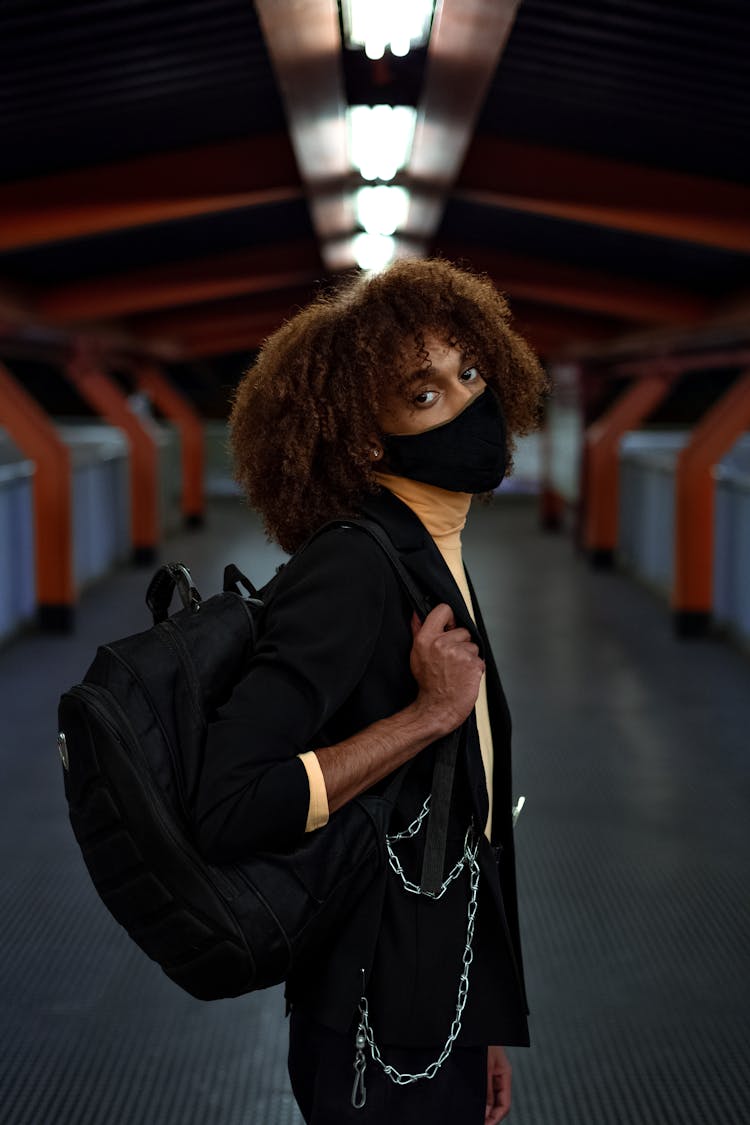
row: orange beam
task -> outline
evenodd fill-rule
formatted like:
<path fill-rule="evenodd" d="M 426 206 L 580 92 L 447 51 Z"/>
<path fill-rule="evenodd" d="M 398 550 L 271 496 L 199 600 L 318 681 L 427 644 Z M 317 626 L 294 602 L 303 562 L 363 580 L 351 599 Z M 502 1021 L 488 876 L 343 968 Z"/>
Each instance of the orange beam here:
<path fill-rule="evenodd" d="M 584 546 L 594 562 L 602 565 L 611 563 L 618 536 L 619 490 L 619 444 L 623 434 L 643 421 L 665 397 L 671 386 L 671 379 L 657 374 L 635 381 L 586 432 L 584 456 L 586 509 L 584 519 Z"/>
<path fill-rule="evenodd" d="M 750 371 L 746 371 L 711 408 L 693 430 L 689 444 L 680 451 L 676 466 L 675 501 L 674 582 L 671 601 L 677 630 L 681 635 L 693 635 L 706 630 L 713 604 L 714 522 L 715 484 L 712 469 L 731 448 L 740 436 L 750 425 Z"/>
<path fill-rule="evenodd" d="M 280 134 L 208 146 L 12 183 L 0 186 L 0 251 L 215 212 L 300 198 L 302 190 L 292 151 L 287 136 Z"/>
<path fill-rule="evenodd" d="M 152 328 L 147 328 L 147 339 L 153 341 L 169 338 L 180 345 L 182 356 L 198 356 L 213 355 L 259 347 L 267 335 L 274 331 L 307 300 L 298 300 L 262 310 L 244 312 L 240 309 L 221 313 L 220 308 L 204 315 L 196 315 L 192 320 L 173 317 L 159 325 L 159 335 L 152 334 Z M 559 315 L 542 310 L 521 309 L 514 325 L 515 330 L 525 337 L 540 355 L 552 355 L 581 340 L 600 339 L 619 330 L 608 322 L 595 318 Z"/>
<path fill-rule="evenodd" d="M 500 290 L 509 294 L 512 299 L 519 298 L 560 307 L 648 323 L 690 323 L 704 318 L 712 311 L 713 303 L 701 296 L 656 285 L 640 278 L 636 281 L 610 274 L 569 265 L 559 262 L 488 250 L 484 247 L 455 243 L 441 244 L 439 250 L 451 259 L 462 259 L 491 276 Z"/>
<path fill-rule="evenodd" d="M 662 237 L 690 241 L 734 251 L 750 251 L 750 189 L 740 185 L 687 174 L 657 170 L 572 151 L 545 147 L 481 134 L 475 137 L 457 184 L 456 196 L 479 203 Z"/>
<path fill-rule="evenodd" d="M 260 346 L 266 337 L 282 325 L 284 320 L 294 312 L 293 307 L 280 308 L 274 313 L 259 313 L 252 316 L 231 316 L 198 323 L 193 330 L 188 324 L 175 339 L 180 341 L 181 356 L 195 356 L 216 355 Z M 602 332 L 578 333 L 573 329 L 567 330 L 558 325 L 547 325 L 540 319 L 518 321 L 514 326 L 516 331 L 525 337 L 538 353 L 545 356 L 555 354 L 577 340 L 600 338 Z"/>
<path fill-rule="evenodd" d="M 184 309 L 171 309 L 162 313 L 146 314 L 132 318 L 127 323 L 129 328 L 141 341 L 169 340 L 185 345 L 197 337 L 209 333 L 225 331 L 234 333 L 246 327 L 252 334 L 258 327 L 277 326 L 288 316 L 311 300 L 314 294 L 311 288 L 306 287 L 249 297 L 237 297 L 221 301 L 215 301 Z"/>
<path fill-rule="evenodd" d="M 181 442 L 182 506 L 185 523 L 191 527 L 201 526 L 204 521 L 204 468 L 205 460 L 203 423 L 200 416 L 193 406 L 155 366 L 143 364 L 138 367 L 136 377 L 139 388 L 148 395 L 162 413 L 173 421 L 179 430 Z"/>
<path fill-rule="evenodd" d="M 99 367 L 91 356 L 79 351 L 65 366 L 65 375 L 88 404 L 111 424 L 124 432 L 129 446 L 131 513 L 131 539 L 133 547 L 133 560 L 140 564 L 152 563 L 155 558 L 160 535 L 159 502 L 159 469 L 157 444 L 128 404 L 126 396 L 119 388 Z"/>
<path fill-rule="evenodd" d="M 0 364 L 0 421 L 26 456 L 35 463 L 33 487 L 34 505 L 36 593 L 40 626 L 67 632 L 72 626 L 76 597 L 73 562 L 72 468 L 68 449 L 44 411 L 4 366 Z"/>
<path fill-rule="evenodd" d="M 537 351 L 545 355 L 554 355 L 581 343 L 615 336 L 622 331 L 621 322 L 602 317 L 592 316 L 541 306 L 533 306 L 514 301 L 512 307 L 514 315 L 513 328 L 528 340 Z"/>
<path fill-rule="evenodd" d="M 240 295 L 258 294 L 312 283 L 321 273 L 320 257 L 313 242 L 296 242 L 249 250 L 142 270 L 51 288 L 37 295 L 35 302 L 36 314 L 45 320 L 61 323 L 117 316 L 195 304 Z"/>
<path fill-rule="evenodd" d="M 226 355 L 230 353 L 257 350 L 267 337 L 280 326 L 280 320 L 232 332 L 227 331 L 199 336 L 185 342 L 182 352 L 184 359 Z"/>
<path fill-rule="evenodd" d="M 262 327 L 258 326 L 252 330 L 247 330 L 240 332 L 223 332 L 199 336 L 183 345 L 182 354 L 184 359 L 204 359 L 210 355 L 227 355 L 232 352 L 253 351 L 260 347 L 264 340 L 279 327 L 278 323 L 270 323 Z"/>

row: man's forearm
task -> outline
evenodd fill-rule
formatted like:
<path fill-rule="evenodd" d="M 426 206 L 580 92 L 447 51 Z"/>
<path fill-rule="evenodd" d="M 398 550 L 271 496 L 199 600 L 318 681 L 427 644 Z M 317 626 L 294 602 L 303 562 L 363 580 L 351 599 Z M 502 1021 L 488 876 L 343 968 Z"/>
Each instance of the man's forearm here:
<path fill-rule="evenodd" d="M 325 782 L 330 813 L 334 811 L 408 761 L 442 735 L 447 733 L 445 721 L 437 710 L 426 707 L 416 701 L 405 709 L 387 718 L 378 721 L 342 742 L 315 750 Z"/>

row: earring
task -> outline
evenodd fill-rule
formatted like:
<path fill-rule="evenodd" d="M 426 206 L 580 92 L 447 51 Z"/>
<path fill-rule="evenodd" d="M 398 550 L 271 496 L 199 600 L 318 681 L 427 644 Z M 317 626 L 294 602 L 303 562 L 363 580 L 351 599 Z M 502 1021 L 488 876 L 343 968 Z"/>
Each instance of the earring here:
<path fill-rule="evenodd" d="M 372 456 L 376 459 L 380 457 L 381 453 L 381 451 L 377 448 L 373 448 L 372 451 Z"/>

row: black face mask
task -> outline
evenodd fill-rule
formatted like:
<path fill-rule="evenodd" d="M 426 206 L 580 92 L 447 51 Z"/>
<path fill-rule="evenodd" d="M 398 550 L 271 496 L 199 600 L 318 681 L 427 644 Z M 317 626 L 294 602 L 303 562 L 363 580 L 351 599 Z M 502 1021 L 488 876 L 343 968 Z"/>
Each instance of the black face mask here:
<path fill-rule="evenodd" d="M 498 397 L 487 387 L 459 414 L 449 421 L 424 432 L 407 435 L 384 435 L 383 444 L 385 454 L 384 469 L 402 476 L 456 492 L 478 493 L 492 490 L 500 484 L 505 474 L 506 454 L 506 425 Z"/>

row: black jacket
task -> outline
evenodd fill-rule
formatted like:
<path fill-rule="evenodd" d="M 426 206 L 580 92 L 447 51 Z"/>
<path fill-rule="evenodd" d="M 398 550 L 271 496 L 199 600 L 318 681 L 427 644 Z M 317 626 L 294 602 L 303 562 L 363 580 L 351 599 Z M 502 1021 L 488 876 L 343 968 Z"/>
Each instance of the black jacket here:
<path fill-rule="evenodd" d="M 254 849 L 288 848 L 303 839 L 309 800 L 307 775 L 296 754 L 342 740 L 411 703 L 417 690 L 409 669 L 411 607 L 386 556 L 367 534 L 352 528 L 328 530 L 289 562 L 275 584 L 264 611 L 260 640 L 249 672 L 210 726 L 196 812 L 199 848 L 217 863 L 241 857 Z M 453 1017 L 466 927 L 467 885 L 465 873 L 438 903 L 405 893 L 387 870 L 348 918 L 337 941 L 313 972 L 288 981 L 287 996 L 335 1030 L 346 1031 L 355 1012 L 364 968 L 375 1034 L 384 1042 L 417 1045 L 442 1044 Z M 436 544 L 412 510 L 385 491 L 363 504 L 363 513 L 385 526 L 405 565 L 432 604 L 449 603 L 456 618 L 471 633 L 486 664 L 488 704 L 494 744 L 493 848 L 483 836 L 479 853 L 482 872 L 470 988 L 460 1042 L 527 1044 L 526 1007 L 518 923 L 511 809 L 511 718 L 473 591 L 476 628 Z M 451 808 L 448 866 L 456 859 L 471 814 L 480 826 L 486 822 L 488 799 L 476 728 L 472 715 L 458 764 Z M 411 763 L 397 805 L 398 828 L 408 825 L 430 790 L 433 753 L 429 747 Z M 418 881 L 420 851 L 413 843 L 404 856 Z"/>

